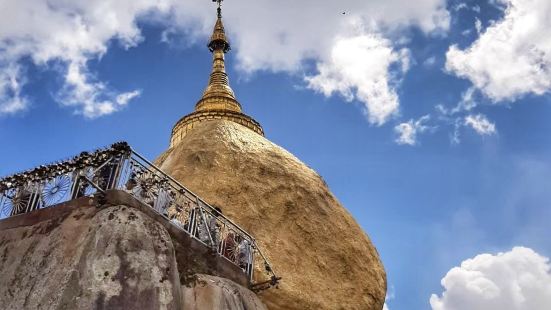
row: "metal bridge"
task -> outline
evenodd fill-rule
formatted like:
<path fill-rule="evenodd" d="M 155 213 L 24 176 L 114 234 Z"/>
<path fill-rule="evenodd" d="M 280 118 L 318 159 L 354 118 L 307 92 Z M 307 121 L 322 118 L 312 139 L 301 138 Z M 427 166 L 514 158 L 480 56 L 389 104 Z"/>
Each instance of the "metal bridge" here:
<path fill-rule="evenodd" d="M 136 152 L 125 142 L 118 142 L 108 148 L 90 152 L 84 152 L 74 158 L 53 164 L 38 167 L 32 170 L 0 179 L 0 210 L 1 218 L 16 216 L 44 208 L 53 207 L 64 202 L 86 196 L 101 196 L 108 190 L 123 190 L 160 214 L 183 232 L 210 248 L 213 252 L 241 268 L 243 272 L 247 274 L 252 290 L 262 290 L 277 285 L 281 278 L 277 277 L 266 258 L 262 253 L 253 237 L 212 206 Z M 254 275 L 255 268 L 263 265 L 266 275 Z"/>

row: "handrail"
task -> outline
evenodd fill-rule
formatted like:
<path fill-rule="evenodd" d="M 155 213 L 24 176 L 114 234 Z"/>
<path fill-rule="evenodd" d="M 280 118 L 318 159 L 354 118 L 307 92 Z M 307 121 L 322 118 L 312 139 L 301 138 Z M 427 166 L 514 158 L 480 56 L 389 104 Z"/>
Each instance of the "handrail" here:
<path fill-rule="evenodd" d="M 206 205 L 213 211 L 216 211 L 214 210 L 216 209 L 206 202 L 196 194 L 192 191 L 188 189 L 183 185 L 178 181 L 173 178 L 169 175 L 164 172 L 159 168 L 157 167 L 143 156 L 131 148 L 132 153 L 150 165 L 159 172 L 163 174 L 171 180 L 183 188 L 186 188 L 187 191 L 191 194 L 199 199 L 202 203 Z M 235 226 L 242 232 L 248 236 L 252 239 L 254 239 L 250 234 L 243 229 L 237 224 L 222 214 L 222 217 L 230 223 Z"/>
<path fill-rule="evenodd" d="M 266 271 L 270 277 L 271 281 L 261 281 L 260 283 L 273 283 L 270 287 L 276 285 L 279 279 L 258 246 L 254 237 L 234 222 L 180 183 L 130 147 L 126 142 L 118 142 L 108 148 L 89 153 L 85 152 L 68 160 L 51 164 L 0 179 L 0 218 L 18 215 L 53 206 L 76 198 L 103 194 L 105 190 L 114 189 L 123 190 L 150 207 L 190 236 L 209 247 L 219 255 L 241 268 L 248 276 L 252 288 L 259 287 L 254 281 L 253 274 L 256 258 L 264 263 Z"/>

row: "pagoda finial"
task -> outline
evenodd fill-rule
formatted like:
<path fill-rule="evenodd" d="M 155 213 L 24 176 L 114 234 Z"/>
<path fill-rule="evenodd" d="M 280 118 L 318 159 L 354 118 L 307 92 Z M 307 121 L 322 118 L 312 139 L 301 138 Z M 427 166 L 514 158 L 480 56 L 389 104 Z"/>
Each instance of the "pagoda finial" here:
<path fill-rule="evenodd" d="M 213 0 L 213 2 L 217 2 L 218 4 L 217 12 L 218 14 L 217 13 L 218 18 L 221 18 L 222 17 L 221 12 L 221 4 L 223 0 Z"/>
<path fill-rule="evenodd" d="M 212 0 L 218 3 L 218 15 L 208 46 L 209 50 L 213 53 L 213 66 L 208 85 L 204 92 L 202 97 L 196 105 L 196 111 L 200 110 L 225 109 L 231 110 L 237 112 L 241 112 L 241 107 L 235 97 L 234 93 L 229 84 L 229 80 L 225 70 L 225 59 L 224 54 L 230 51 L 230 44 L 226 36 L 224 26 L 222 21 L 221 6 L 222 0 Z"/>
<path fill-rule="evenodd" d="M 224 27 L 222 21 L 222 17 L 221 4 L 223 0 L 212 0 L 218 3 L 217 14 L 217 19 L 211 39 L 208 45 L 210 51 L 213 52 L 217 49 L 221 48 L 225 54 L 230 50 L 230 45 L 226 37 Z"/>
<path fill-rule="evenodd" d="M 229 84 L 228 76 L 225 70 L 225 54 L 230 51 L 230 44 L 226 36 L 222 19 L 221 4 L 223 0 L 211 0 L 218 4 L 217 13 L 217 18 L 212 35 L 208 44 L 209 49 L 213 55 L 213 64 L 208 85 L 204 91 L 202 96 L 195 106 L 194 112 L 185 116 L 177 122 L 173 129 L 171 140 L 171 147 L 179 143 L 187 133 L 191 130 L 199 123 L 212 120 L 225 120 L 240 124 L 261 135 L 265 134 L 260 124 L 252 118 L 242 112 L 241 106 Z"/>

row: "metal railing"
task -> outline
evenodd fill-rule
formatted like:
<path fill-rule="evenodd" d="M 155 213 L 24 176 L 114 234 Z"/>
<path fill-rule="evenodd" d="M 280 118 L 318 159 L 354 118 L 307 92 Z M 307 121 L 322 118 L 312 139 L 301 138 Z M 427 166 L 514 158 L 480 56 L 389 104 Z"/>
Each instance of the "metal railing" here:
<path fill-rule="evenodd" d="M 220 209 L 212 206 L 136 152 L 126 142 L 114 143 L 110 148 L 95 151 L 91 153 L 85 152 L 69 160 L 45 166 L 41 166 L 29 171 L 0 179 L 0 214 L 2 218 L 14 216 L 53 206 L 79 197 L 99 195 L 112 188 L 125 191 L 160 214 L 178 228 L 200 242 L 225 259 L 241 268 L 248 275 L 252 289 L 261 290 L 276 285 L 280 279 L 276 276 L 267 260 L 260 250 L 253 237 L 221 213 Z M 263 264 L 269 280 L 261 281 L 262 277 L 254 275 L 255 266 Z"/>

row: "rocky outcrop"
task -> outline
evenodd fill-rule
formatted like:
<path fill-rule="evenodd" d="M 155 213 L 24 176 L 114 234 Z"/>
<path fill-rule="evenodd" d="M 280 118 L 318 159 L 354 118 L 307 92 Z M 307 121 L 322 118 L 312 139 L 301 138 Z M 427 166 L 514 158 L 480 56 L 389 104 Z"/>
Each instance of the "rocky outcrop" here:
<path fill-rule="evenodd" d="M 380 310 L 383 306 L 386 290 L 386 275 L 377 251 L 367 236 L 352 217 L 333 196 L 320 176 L 290 153 L 250 130 L 238 124 L 223 120 L 212 120 L 197 124 L 178 144 L 160 156 L 156 162 L 159 166 L 210 203 L 220 206 L 226 214 L 254 236 L 278 273 L 284 278 L 278 290 L 271 290 L 261 293 L 261 297 L 269 309 L 367 309 Z M 256 274 L 263 272 L 257 269 Z"/>
<path fill-rule="evenodd" d="M 0 221 L 0 309 L 210 309 L 207 304 L 230 310 L 253 309 L 266 309 L 253 292 L 230 280 L 207 275 L 195 276 L 193 272 L 210 272 L 215 275 L 225 274 L 239 282 L 245 275 L 236 267 L 240 274 L 235 274 L 231 263 L 212 255 L 209 248 L 199 244 L 146 206 L 141 204 L 125 193 L 114 191 L 107 194 L 100 206 L 95 199 L 82 198 L 62 205 L 36 211 Z M 191 293 L 192 298 L 184 297 Z"/>
<path fill-rule="evenodd" d="M 81 206 L 63 214 L 44 221 L 3 230 L 0 236 L 0 252 L 2 256 L 0 263 L 0 304 L 3 309 L 180 309 L 180 286 L 173 247 L 170 236 L 162 226 L 137 210 L 124 206 L 115 206 L 98 210 L 92 206 Z M 18 217 L 32 217 L 37 214 L 30 213 Z"/>
<path fill-rule="evenodd" d="M 182 302 L 184 310 L 203 310 L 207 309 L 226 310 L 267 310 L 266 306 L 262 303 L 254 293 L 230 280 L 222 278 L 206 275 L 197 275 L 194 280 L 186 286 L 182 286 Z"/>

